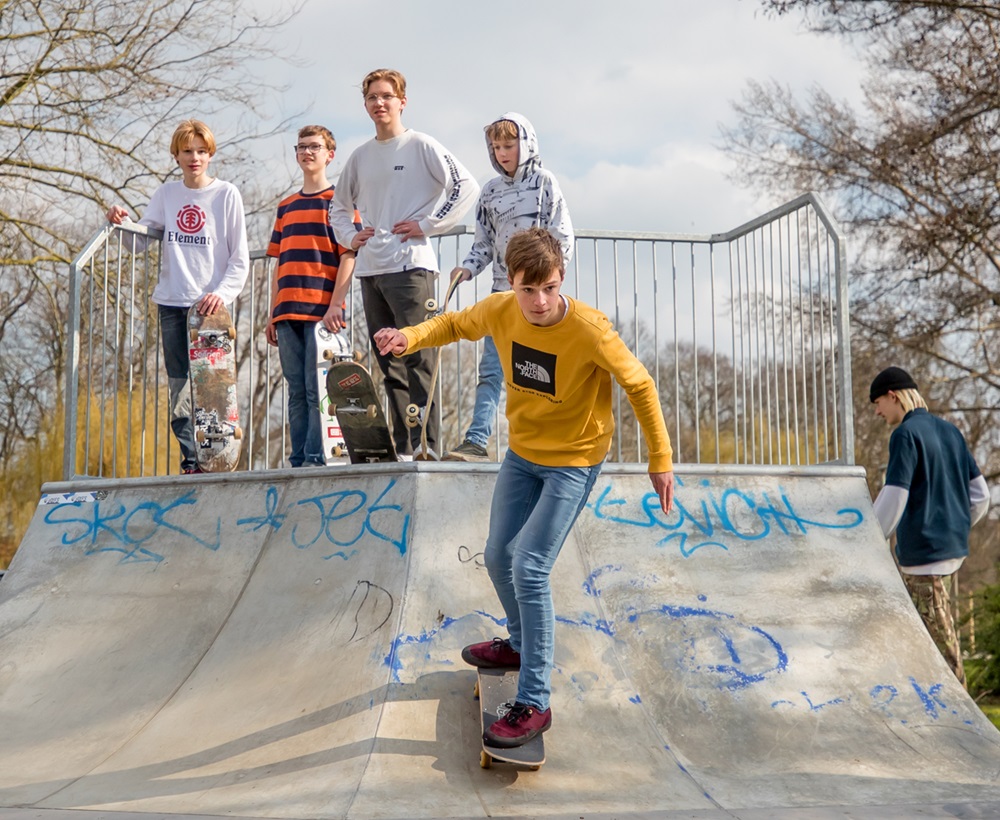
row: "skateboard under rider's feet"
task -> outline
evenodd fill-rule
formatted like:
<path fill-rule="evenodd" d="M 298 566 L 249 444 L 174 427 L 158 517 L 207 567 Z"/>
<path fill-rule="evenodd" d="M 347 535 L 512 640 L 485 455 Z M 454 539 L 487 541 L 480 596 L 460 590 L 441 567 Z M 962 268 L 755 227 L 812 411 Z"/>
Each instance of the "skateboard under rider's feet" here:
<path fill-rule="evenodd" d="M 518 684 L 518 669 L 513 669 L 477 667 L 477 681 L 474 693 L 480 700 L 482 733 L 497 720 L 504 716 L 516 699 Z M 539 734 L 526 743 L 518 747 L 503 748 L 489 745 L 483 736 L 480 762 L 481 768 L 490 768 L 493 761 L 517 764 L 537 770 L 545 763 L 545 753 L 543 735 Z"/>

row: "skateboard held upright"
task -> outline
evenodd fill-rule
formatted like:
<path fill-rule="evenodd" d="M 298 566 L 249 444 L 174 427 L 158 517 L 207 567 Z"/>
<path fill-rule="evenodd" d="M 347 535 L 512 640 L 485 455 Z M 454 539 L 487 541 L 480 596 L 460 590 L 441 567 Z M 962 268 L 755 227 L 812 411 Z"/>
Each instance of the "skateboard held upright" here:
<path fill-rule="evenodd" d="M 518 684 L 518 669 L 477 668 L 477 680 L 475 694 L 480 698 L 481 712 L 481 729 L 483 733 L 497 720 L 504 716 L 516 699 Z M 493 761 L 522 765 L 537 771 L 545 762 L 545 755 L 543 735 L 539 734 L 523 745 L 510 748 L 503 748 L 489 745 L 483 736 L 480 762 L 481 768 L 490 768 Z"/>
<path fill-rule="evenodd" d="M 316 364 L 316 375 L 323 435 L 323 450 L 325 463 L 328 465 L 340 463 L 340 459 L 346 455 L 345 442 L 340 424 L 332 408 L 327 391 L 327 374 L 333 362 L 356 360 L 356 356 L 350 347 L 346 332 L 334 333 L 328 330 L 320 320 L 315 326 L 315 336 L 317 357 Z"/>
<path fill-rule="evenodd" d="M 235 330 L 228 309 L 223 305 L 212 315 L 199 315 L 196 304 L 188 312 L 189 342 L 189 371 L 192 412 L 197 458 L 200 469 L 206 472 L 231 471 L 235 469 L 240 457 L 242 433 L 239 416 L 236 388 Z"/>
<path fill-rule="evenodd" d="M 331 414 L 335 415 L 338 419 L 351 463 L 396 462 L 397 458 L 380 399 L 376 393 L 370 374 L 362 365 L 354 361 L 335 361 L 330 365 L 326 378 L 326 385 Z"/>
<path fill-rule="evenodd" d="M 420 448 L 413 458 L 417 460 L 427 460 L 440 461 L 439 455 L 427 446 L 427 425 L 429 418 L 430 404 L 433 399 L 441 364 L 442 348 L 438 347 L 435 362 L 428 390 L 428 408 L 424 409 L 412 403 L 406 407 L 404 422 L 408 428 L 421 427 Z M 444 310 L 458 286 L 462 280 L 460 276 L 456 276 L 450 282 L 442 305 L 438 305 L 436 299 L 430 298 L 425 302 L 424 307 L 428 312 L 425 316 L 425 320 L 441 314 Z"/>

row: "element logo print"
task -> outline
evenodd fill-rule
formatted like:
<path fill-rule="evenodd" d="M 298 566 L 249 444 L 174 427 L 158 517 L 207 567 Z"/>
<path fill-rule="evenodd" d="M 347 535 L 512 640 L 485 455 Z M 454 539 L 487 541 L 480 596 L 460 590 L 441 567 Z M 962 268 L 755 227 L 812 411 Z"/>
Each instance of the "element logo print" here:
<path fill-rule="evenodd" d="M 183 233 L 190 234 L 197 233 L 202 230 L 206 222 L 206 213 L 198 206 L 189 204 L 182 207 L 178 213 L 176 219 L 177 226 Z"/>

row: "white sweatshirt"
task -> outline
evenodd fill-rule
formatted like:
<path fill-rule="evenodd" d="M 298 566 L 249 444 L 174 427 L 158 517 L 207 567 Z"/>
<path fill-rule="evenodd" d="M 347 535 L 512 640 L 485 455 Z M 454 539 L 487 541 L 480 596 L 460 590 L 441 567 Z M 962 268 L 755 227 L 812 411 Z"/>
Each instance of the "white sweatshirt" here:
<path fill-rule="evenodd" d="M 189 307 L 208 294 L 216 294 L 227 304 L 231 304 L 244 287 L 250 268 L 243 202 L 238 189 L 230 183 L 215 178 L 209 185 L 198 189 L 187 188 L 182 181 L 166 182 L 155 191 L 139 224 L 163 230 L 161 276 L 151 298 L 155 303 L 166 306 Z M 135 248 L 141 248 L 142 242 L 136 241 Z"/>
<path fill-rule="evenodd" d="M 479 186 L 467 170 L 436 140 L 419 132 L 407 130 L 399 136 L 383 142 L 373 138 L 355 150 L 349 158 L 337 182 L 330 215 L 337 241 L 349 249 L 355 231 L 353 212 L 357 207 L 363 228 L 375 228 L 375 234 L 357 251 L 354 276 L 362 276 L 398 272 L 413 268 L 438 271 L 438 259 L 429 237 L 446 232 L 459 224 L 478 196 Z M 396 223 L 417 220 L 425 237 L 404 242 L 390 232 Z"/>

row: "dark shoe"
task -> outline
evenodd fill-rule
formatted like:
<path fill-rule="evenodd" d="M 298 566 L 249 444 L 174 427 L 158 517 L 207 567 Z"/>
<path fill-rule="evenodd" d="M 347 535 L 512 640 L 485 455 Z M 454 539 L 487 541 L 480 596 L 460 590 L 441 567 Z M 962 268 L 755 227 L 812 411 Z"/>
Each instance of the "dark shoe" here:
<path fill-rule="evenodd" d="M 459 446 L 445 454 L 443 460 L 448 461 L 477 462 L 485 462 L 489 461 L 488 451 L 484 447 L 467 440 Z"/>
<path fill-rule="evenodd" d="M 512 649 L 509 640 L 497 638 L 490 641 L 473 644 L 465 647 L 462 651 L 462 657 L 465 662 L 473 666 L 483 668 L 505 668 L 516 669 L 520 667 L 520 654 Z"/>
<path fill-rule="evenodd" d="M 550 728 L 552 721 L 551 709 L 543 711 L 516 701 L 512 706 L 508 704 L 501 706 L 498 712 L 502 713 L 505 707 L 510 710 L 485 730 L 483 738 L 486 743 L 493 746 L 505 748 L 521 746 Z"/>
<path fill-rule="evenodd" d="M 190 467 L 182 469 L 182 474 L 187 475 L 196 474 L 200 474 L 203 472 L 200 467 L 194 466 L 196 467 Z"/>

